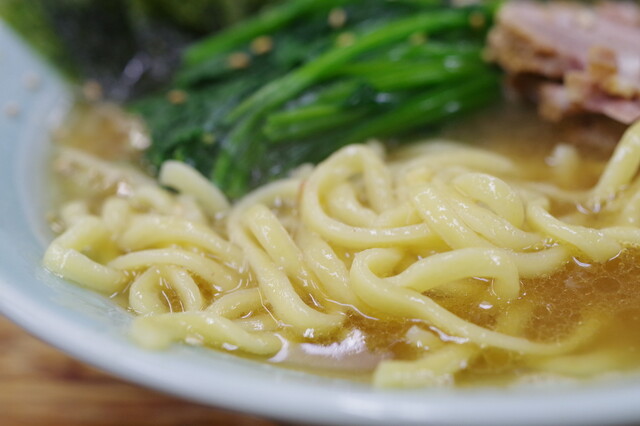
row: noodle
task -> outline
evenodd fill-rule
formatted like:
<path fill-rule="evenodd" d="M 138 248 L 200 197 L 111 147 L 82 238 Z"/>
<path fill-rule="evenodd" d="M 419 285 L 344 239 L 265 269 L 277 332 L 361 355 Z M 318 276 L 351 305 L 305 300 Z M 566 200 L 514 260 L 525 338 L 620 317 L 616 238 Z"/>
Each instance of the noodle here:
<path fill-rule="evenodd" d="M 74 151 L 62 153 L 83 170 L 93 167 L 105 180 L 126 179 L 132 190 L 106 197 L 96 209 L 79 200 L 69 203 L 59 213 L 66 230 L 51 243 L 44 256 L 44 266 L 60 276 L 106 294 L 125 293 L 129 307 L 136 315 L 131 336 L 144 347 L 160 348 L 178 340 L 263 356 L 278 354 L 285 341 L 340 342 L 345 324 L 357 316 L 382 321 L 410 321 L 403 338 L 416 356 L 380 361 L 371 379 L 376 386 L 409 387 L 453 383 L 457 375 L 490 350 L 517 354 L 529 369 L 584 376 L 616 365 L 617 355 L 608 349 L 586 354 L 575 352 L 589 345 L 607 325 L 602 316 L 585 314 L 563 338 L 543 342 L 530 337 L 535 308 L 523 301 L 523 280 L 551 276 L 577 257 L 581 262 L 606 263 L 629 247 L 640 247 L 640 230 L 637 226 L 640 182 L 634 180 L 640 164 L 640 123 L 628 129 L 596 185 L 590 190 L 565 188 L 580 169 L 581 156 L 574 148 L 558 146 L 550 158 L 551 182 L 532 181 L 509 157 L 445 141 L 411 147 L 386 161 L 380 148 L 362 145 L 344 147 L 306 175 L 268 184 L 231 206 L 223 195 L 187 165 L 170 161 L 161 168 L 159 185 Z M 444 306 L 452 300 L 474 300 L 478 297 L 501 308 L 480 325 Z M 556 205 L 586 206 L 599 216 L 588 224 L 571 223 L 553 211 Z M 177 194 L 163 189 L 160 184 L 173 188 Z"/>

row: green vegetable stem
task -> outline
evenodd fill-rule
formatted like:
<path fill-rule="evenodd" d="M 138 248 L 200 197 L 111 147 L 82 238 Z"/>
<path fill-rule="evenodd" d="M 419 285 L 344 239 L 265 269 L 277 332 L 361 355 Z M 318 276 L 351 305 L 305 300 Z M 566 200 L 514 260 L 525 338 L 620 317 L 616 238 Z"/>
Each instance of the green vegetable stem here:
<path fill-rule="evenodd" d="M 443 0 L 291 0 L 270 9 L 258 16 L 194 44 L 186 50 L 182 66 L 170 91 L 137 101 L 130 106 L 145 118 L 151 131 L 153 143 L 147 154 L 148 161 L 156 167 L 168 159 L 177 159 L 191 164 L 207 175 L 232 198 L 241 196 L 253 187 L 284 175 L 300 164 L 318 162 L 343 145 L 378 138 L 385 140 L 406 140 L 416 134 L 432 130 L 445 121 L 488 104 L 499 96 L 499 77 L 496 69 L 482 60 L 483 43 L 494 12 L 492 6 L 453 7 Z"/>

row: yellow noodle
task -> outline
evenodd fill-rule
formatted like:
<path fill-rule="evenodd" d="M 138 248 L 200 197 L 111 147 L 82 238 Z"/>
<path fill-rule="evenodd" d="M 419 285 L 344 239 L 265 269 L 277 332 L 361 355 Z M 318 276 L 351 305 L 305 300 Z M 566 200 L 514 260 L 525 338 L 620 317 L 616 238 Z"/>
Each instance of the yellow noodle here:
<path fill-rule="evenodd" d="M 183 267 L 192 273 L 207 281 L 211 285 L 214 290 L 219 291 L 223 290 L 227 291 L 235 288 L 239 285 L 240 279 L 238 275 L 231 270 L 202 255 L 182 249 L 172 248 L 144 250 L 122 255 L 108 263 L 109 267 L 121 270 L 140 270 L 155 265 L 174 265 Z"/>
<path fill-rule="evenodd" d="M 243 249 L 253 271 L 256 275 L 261 293 L 277 317 L 287 324 L 292 326 L 299 331 L 311 335 L 325 335 L 334 331 L 342 324 L 343 319 L 341 315 L 323 313 L 307 305 L 296 292 L 286 274 L 270 259 L 268 255 L 248 238 L 243 229 L 238 229 L 233 237 Z"/>
<path fill-rule="evenodd" d="M 160 288 L 160 283 L 161 277 L 158 268 L 153 267 L 148 269 L 137 277 L 132 283 L 129 292 L 129 307 L 139 314 L 157 314 L 164 313 L 169 311 L 165 301 L 155 289 Z"/>
<path fill-rule="evenodd" d="M 363 206 L 361 202 L 357 199 L 356 190 L 351 184 L 343 183 L 338 185 L 328 193 L 326 201 L 327 205 L 327 212 L 333 217 L 348 225 L 365 227 L 373 225 L 377 218 L 376 213 L 372 210 Z"/>
<path fill-rule="evenodd" d="M 229 203 L 224 194 L 196 171 L 182 162 L 174 161 L 166 161 L 161 168 L 158 179 L 161 184 L 179 191 L 184 194 L 192 195 L 205 210 L 210 217 L 215 218 L 216 214 L 229 209 Z"/>
<path fill-rule="evenodd" d="M 441 347 L 444 343 L 434 332 L 425 330 L 415 325 L 408 329 L 405 335 L 404 340 L 408 343 L 413 345 L 419 348 L 434 349 Z"/>
<path fill-rule="evenodd" d="M 617 146 L 613 155 L 595 187 L 593 188 L 590 200 L 592 206 L 599 206 L 613 196 L 625 186 L 631 183 L 632 178 L 637 174 L 640 163 L 640 121 L 638 121 L 627 130 L 622 139 Z"/>
<path fill-rule="evenodd" d="M 159 187 L 151 185 L 146 185 L 135 189 L 131 199 L 132 204 L 140 208 L 146 208 L 162 214 L 170 214 L 173 212 L 174 204 L 171 194 L 167 191 Z"/>
<path fill-rule="evenodd" d="M 83 218 L 90 215 L 89 209 L 87 203 L 83 201 L 76 201 L 65 204 L 60 211 L 60 217 L 67 228 L 71 227 Z"/>
<path fill-rule="evenodd" d="M 202 343 L 217 346 L 231 346 L 249 353 L 261 355 L 269 355 L 277 352 L 281 346 L 281 340 L 272 334 L 246 331 L 243 327 L 230 320 L 210 312 L 187 312 L 183 313 L 169 313 L 157 315 L 137 317 L 130 332 L 134 340 L 144 347 L 158 349 L 167 347 L 170 343 L 190 338 L 201 339 Z"/>
<path fill-rule="evenodd" d="M 132 215 L 130 204 L 123 199 L 115 197 L 110 197 L 103 203 L 101 216 L 112 235 L 120 235 L 127 226 L 128 225 Z"/>
<path fill-rule="evenodd" d="M 315 274 L 324 286 L 323 288 L 334 301 L 345 304 L 355 306 L 357 302 L 355 295 L 350 287 L 348 268 L 339 258 L 330 245 L 316 234 L 306 230 L 302 230 L 297 241 L 304 256 L 307 265 Z"/>
<path fill-rule="evenodd" d="M 193 223 L 199 223 L 207 225 L 209 224 L 209 220 L 206 216 L 196 200 L 193 196 L 185 194 L 179 194 L 176 199 L 177 202 L 175 215 Z"/>
<path fill-rule="evenodd" d="M 490 247 L 494 246 L 481 237 L 466 225 L 460 216 L 453 207 L 447 193 L 449 190 L 432 185 L 422 187 L 414 197 L 414 202 L 418 210 L 424 219 L 426 224 L 450 247 L 454 249 L 472 247 Z"/>
<path fill-rule="evenodd" d="M 119 239 L 120 244 L 127 250 L 134 251 L 161 245 L 180 244 L 188 244 L 201 248 L 227 262 L 232 264 L 239 265 L 243 264 L 243 255 L 237 247 L 219 236 L 216 232 L 204 225 L 187 221 L 183 219 L 169 216 L 147 215 L 136 215 Z"/>
<path fill-rule="evenodd" d="M 464 278 L 480 277 L 493 278 L 492 288 L 497 296 L 506 300 L 510 300 L 517 297 L 520 293 L 520 287 L 518 271 L 516 266 L 508 254 L 503 251 L 495 249 L 467 248 L 434 255 L 417 261 L 400 274 L 385 279 L 400 287 L 411 288 L 421 293 L 433 288 Z"/>
<path fill-rule="evenodd" d="M 401 387 L 405 388 L 449 385 L 453 383 L 453 374 L 466 366 L 470 357 L 477 352 L 477 346 L 470 344 L 458 344 L 450 343 L 425 356 L 417 361 L 383 361 L 375 371 L 373 381 L 374 385 L 380 387 Z"/>
<path fill-rule="evenodd" d="M 349 248 L 363 248 L 375 246 L 404 246 L 412 244 L 428 244 L 434 241 L 435 237 L 427 225 L 422 224 L 383 229 L 366 227 L 355 227 L 347 225 L 328 216 L 322 205 L 321 193 L 326 191 L 339 180 L 345 180 L 354 175 L 360 173 L 364 163 L 363 158 L 371 159 L 376 157 L 364 154 L 366 148 L 357 146 L 350 146 L 340 151 L 318 167 L 306 182 L 302 193 L 301 212 L 302 218 L 306 225 L 326 239 Z"/>
<path fill-rule="evenodd" d="M 263 314 L 253 314 L 249 317 L 237 319 L 233 320 L 234 324 L 248 331 L 268 331 L 273 332 L 277 330 L 281 325 L 276 321 L 272 315 L 268 313 Z"/>
<path fill-rule="evenodd" d="M 504 181 L 496 177 L 483 173 L 465 173 L 453 179 L 452 185 L 466 196 L 485 205 L 499 217 L 503 218 L 516 227 L 522 226 L 524 219 L 524 206 L 517 192 Z"/>
<path fill-rule="evenodd" d="M 401 259 L 397 250 L 389 249 L 371 249 L 359 253 L 354 261 L 351 271 L 352 286 L 358 297 L 368 304 L 380 310 L 399 317 L 407 316 L 423 320 L 454 336 L 458 336 L 476 344 L 492 346 L 524 353 L 547 354 L 561 353 L 580 345 L 590 334 L 591 324 L 573 338 L 559 344 L 546 344 L 533 342 L 525 338 L 515 337 L 496 332 L 476 325 L 462 319 L 440 306 L 431 299 L 412 290 L 400 287 L 390 283 L 379 277 L 374 270 L 382 272 L 390 269 Z"/>
<path fill-rule="evenodd" d="M 258 288 L 253 288 L 249 289 L 242 289 L 226 294 L 218 299 L 208 307 L 205 310 L 227 318 L 237 318 L 252 311 L 262 309 L 263 307 L 261 294 Z"/>
<path fill-rule="evenodd" d="M 182 311 L 200 311 L 203 307 L 203 298 L 200 289 L 193 279 L 184 269 L 173 266 L 160 266 L 150 268 L 134 280 L 129 291 L 129 304 L 132 309 L 140 314 L 155 314 L 167 312 L 171 310 L 165 298 L 160 295 L 161 290 L 163 282 L 176 294 L 180 303 Z"/>
<path fill-rule="evenodd" d="M 101 292 L 112 293 L 121 290 L 127 283 L 127 275 L 115 268 L 98 263 L 82 253 L 88 248 L 103 249 L 108 243 L 109 234 L 106 225 L 97 218 L 88 216 L 81 219 L 75 224 L 51 243 L 44 255 L 44 265 L 51 271 L 67 279 Z"/>
<path fill-rule="evenodd" d="M 552 237 L 557 241 L 561 241 L 569 244 L 577 248 L 591 259 L 599 262 L 603 262 L 612 258 L 620 252 L 621 248 L 619 244 L 614 240 L 608 237 L 598 230 L 564 223 L 554 217 L 543 208 L 536 204 L 530 204 L 527 209 L 528 217 L 528 221 L 534 229 L 538 230 L 544 235 Z"/>
<path fill-rule="evenodd" d="M 83 199 L 66 205 L 59 214 L 66 230 L 51 243 L 44 256 L 45 267 L 65 278 L 105 293 L 123 292 L 137 316 L 133 323 L 132 338 L 146 347 L 159 348 L 181 341 L 270 356 L 281 350 L 283 340 L 339 345 L 343 338 L 342 326 L 352 317 L 365 321 L 395 321 L 408 325 L 398 338 L 422 353 L 416 361 L 388 360 L 379 363 L 372 380 L 376 386 L 406 387 L 443 385 L 455 382 L 457 373 L 476 361 L 499 363 L 501 357 L 517 356 L 530 369 L 585 376 L 613 367 L 619 360 L 607 351 L 581 353 L 607 321 L 589 314 L 561 341 L 546 342 L 528 339 L 535 309 L 523 296 L 521 280 L 540 278 L 557 272 L 575 256 L 590 263 L 607 262 L 627 247 L 640 247 L 639 200 L 640 180 L 633 180 L 640 166 L 640 123 L 629 128 L 597 184 L 591 189 L 568 189 L 584 163 L 574 148 L 559 145 L 549 158 L 549 181 L 533 181 L 509 158 L 477 148 L 440 141 L 405 149 L 387 161 L 380 145 L 346 147 L 296 177 L 268 184 L 230 206 L 220 191 L 187 165 L 169 161 L 162 168 L 159 182 L 179 192 L 166 191 L 160 185 L 82 153 L 67 150 L 61 158 L 87 174 L 95 165 L 97 177 L 110 184 L 127 181 L 127 190 L 108 197 L 97 207 Z M 492 319 L 483 324 L 464 319 L 445 307 L 451 299 L 463 303 L 499 303 L 501 314 L 485 313 Z M 602 213 L 595 220 L 585 208 Z"/>

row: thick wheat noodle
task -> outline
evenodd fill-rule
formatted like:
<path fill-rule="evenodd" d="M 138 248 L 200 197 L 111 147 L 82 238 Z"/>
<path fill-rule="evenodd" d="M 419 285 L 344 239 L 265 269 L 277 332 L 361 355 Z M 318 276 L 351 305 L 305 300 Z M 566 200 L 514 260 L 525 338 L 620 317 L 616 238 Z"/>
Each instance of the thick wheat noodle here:
<path fill-rule="evenodd" d="M 524 337 L 534 308 L 520 304 L 521 280 L 551 275 L 576 256 L 590 262 L 606 262 L 626 247 L 640 247 L 638 182 L 634 180 L 640 164 L 640 123 L 629 128 L 593 190 L 570 190 L 551 183 L 529 182 L 510 158 L 476 148 L 440 142 L 411 149 L 388 163 L 378 148 L 362 145 L 345 147 L 303 176 L 275 182 L 256 190 L 230 207 L 222 194 L 188 166 L 173 162 L 164 165 L 160 180 L 182 193 L 174 194 L 130 172 L 75 151 L 65 151 L 62 155 L 82 169 L 96 168 L 106 182 L 120 176 L 132 185 L 131 194 L 106 197 L 97 217 L 84 200 L 61 208 L 62 223 L 68 228 L 51 243 L 44 256 L 45 267 L 61 276 L 103 293 L 128 292 L 129 307 L 138 314 L 131 335 L 145 347 L 164 347 L 172 342 L 198 339 L 204 344 L 268 356 L 280 351 L 284 339 L 321 339 L 337 343 L 347 316 L 359 314 L 415 322 L 406 334 L 405 341 L 426 351 L 417 361 L 384 361 L 374 374 L 374 383 L 381 386 L 425 386 L 449 380 L 486 348 L 498 348 L 525 356 L 530 367 L 548 371 L 584 374 L 609 366 L 615 357 L 606 351 L 584 358 L 573 353 L 598 332 L 602 318 L 587 318 L 563 340 L 547 344 Z M 481 326 L 454 314 L 435 301 L 433 294 L 454 298 L 491 297 L 504 307 L 494 326 Z M 600 228 L 576 225 L 553 215 L 552 206 L 556 203 L 577 204 L 598 211 L 608 207 L 612 220 Z M 580 169 L 580 158 L 573 148 L 559 147 L 549 161 L 568 167 L 554 174 L 560 182 L 570 180 Z M 449 336 L 445 343 L 434 330 Z"/>

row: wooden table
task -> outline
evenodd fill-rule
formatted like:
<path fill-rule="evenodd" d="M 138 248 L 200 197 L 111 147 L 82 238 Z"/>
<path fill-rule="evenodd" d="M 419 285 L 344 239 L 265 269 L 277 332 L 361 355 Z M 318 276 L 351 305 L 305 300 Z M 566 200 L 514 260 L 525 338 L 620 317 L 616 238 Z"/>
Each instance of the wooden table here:
<path fill-rule="evenodd" d="M 21 425 L 63 425 L 67 426 L 84 425 L 207 425 L 276 426 L 280 424 L 269 420 L 202 406 L 183 401 L 121 381 L 73 359 L 32 337 L 4 318 L 0 317 L 0 425 L 6 426 Z"/>

